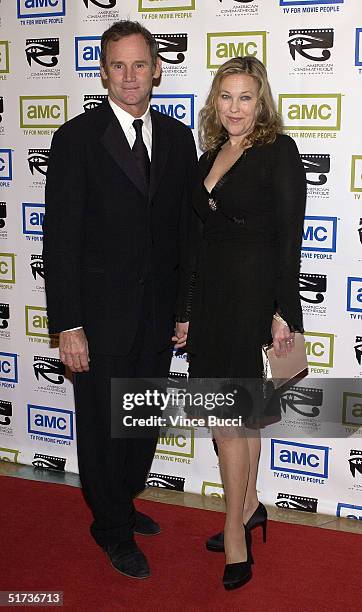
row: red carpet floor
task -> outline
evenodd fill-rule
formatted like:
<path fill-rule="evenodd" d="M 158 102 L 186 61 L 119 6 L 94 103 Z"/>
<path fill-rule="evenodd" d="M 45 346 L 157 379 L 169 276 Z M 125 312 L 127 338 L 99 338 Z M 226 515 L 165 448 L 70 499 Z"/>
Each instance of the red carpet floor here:
<path fill-rule="evenodd" d="M 227 593 L 221 583 L 224 555 L 207 552 L 204 547 L 205 537 L 219 530 L 223 522 L 223 514 L 138 500 L 137 507 L 160 522 L 163 530 L 162 535 L 151 537 L 138 536 L 138 541 L 148 558 L 152 569 L 152 577 L 142 581 L 129 579 L 113 570 L 105 554 L 93 542 L 89 534 L 90 514 L 78 488 L 0 476 L 1 516 L 1 557 L 0 590 L 63 590 L 64 609 L 79 612 L 87 611 L 110 612 L 118 610 L 144 612 L 234 611 L 271 612 L 333 612 L 337 611 L 354 612 L 362 610 L 361 536 L 315 528 L 272 522 L 268 526 L 268 543 L 264 546 L 258 529 L 253 538 L 253 550 L 255 561 L 253 580 L 243 588 Z"/>

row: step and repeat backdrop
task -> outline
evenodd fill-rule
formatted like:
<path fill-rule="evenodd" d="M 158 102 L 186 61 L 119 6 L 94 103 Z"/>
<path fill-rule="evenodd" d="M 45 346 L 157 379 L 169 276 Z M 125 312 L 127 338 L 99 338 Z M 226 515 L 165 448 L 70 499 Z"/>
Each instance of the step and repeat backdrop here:
<path fill-rule="evenodd" d="M 274 95 L 288 133 L 296 140 L 307 176 L 308 200 L 303 239 L 300 291 L 304 311 L 310 378 L 282 398 L 282 423 L 264 431 L 258 487 L 262 501 L 281 507 L 362 519 L 362 393 L 359 384 L 362 373 L 362 118 L 360 108 L 362 77 L 362 17 L 360 0 L 0 0 L 0 183 L 1 191 L 0 214 L 0 460 L 33 465 L 35 470 L 77 471 L 73 389 L 48 334 L 42 255 L 42 223 L 44 212 L 44 189 L 52 133 L 65 121 L 98 105 L 106 96 L 99 74 L 100 36 L 117 19 L 128 18 L 142 22 L 158 39 L 163 66 L 162 83 L 153 91 L 152 107 L 189 125 L 197 140 L 197 117 L 217 67 L 232 56 L 253 55 L 266 63 Z M 162 430 L 148 485 L 218 497 L 223 495 L 216 456 L 208 433 L 187 427 Z M 181 384 L 188 370 L 185 355 L 175 355 L 171 365 L 172 376 Z"/>

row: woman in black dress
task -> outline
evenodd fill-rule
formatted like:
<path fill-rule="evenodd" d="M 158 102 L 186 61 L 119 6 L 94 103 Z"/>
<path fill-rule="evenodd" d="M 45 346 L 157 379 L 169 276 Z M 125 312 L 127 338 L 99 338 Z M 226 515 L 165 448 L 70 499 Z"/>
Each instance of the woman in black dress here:
<path fill-rule="evenodd" d="M 179 312 L 188 312 L 184 320 L 190 320 L 187 338 L 185 324 L 176 331 L 178 347 L 186 346 L 190 356 L 190 378 L 245 379 L 262 382 L 262 367 L 261 346 L 272 338 L 277 355 L 282 356 L 293 348 L 294 331 L 303 331 L 298 280 L 300 264 L 300 253 L 306 194 L 305 175 L 295 142 L 288 136 L 282 134 L 281 122 L 273 101 L 265 67 L 254 57 L 239 57 L 228 61 L 220 67 L 215 76 L 205 105 L 200 114 L 200 141 L 204 152 L 199 161 L 199 176 L 194 196 L 194 207 L 198 217 L 198 237 L 193 236 L 189 266 L 185 274 L 183 298 Z M 266 524 L 266 511 L 257 499 L 256 480 L 261 438 L 248 430 L 248 424 L 257 427 L 262 417 L 259 400 L 255 397 L 254 406 L 245 420 L 245 426 L 228 433 L 224 427 L 213 429 L 213 436 L 217 443 L 221 474 L 225 491 L 227 511 L 224 532 L 207 541 L 210 550 L 225 550 L 226 564 L 223 581 L 226 589 L 237 588 L 251 579 L 250 528 L 258 524 Z"/>

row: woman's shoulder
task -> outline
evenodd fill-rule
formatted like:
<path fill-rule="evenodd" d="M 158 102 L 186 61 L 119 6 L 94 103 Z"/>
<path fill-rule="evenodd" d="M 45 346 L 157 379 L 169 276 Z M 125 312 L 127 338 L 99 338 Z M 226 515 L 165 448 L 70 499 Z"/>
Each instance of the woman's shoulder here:
<path fill-rule="evenodd" d="M 297 146 L 293 138 L 292 139 L 289 135 L 282 133 L 278 133 L 273 143 L 272 142 L 272 146 L 277 149 L 284 150 L 288 150 L 295 149 Z"/>

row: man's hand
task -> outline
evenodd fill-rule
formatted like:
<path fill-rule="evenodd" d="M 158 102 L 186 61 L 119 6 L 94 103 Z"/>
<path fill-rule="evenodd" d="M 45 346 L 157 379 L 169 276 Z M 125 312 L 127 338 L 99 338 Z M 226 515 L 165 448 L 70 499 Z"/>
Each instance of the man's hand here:
<path fill-rule="evenodd" d="M 60 358 L 64 365 L 68 366 L 72 372 L 84 372 L 89 371 L 89 355 L 87 338 L 82 328 L 76 330 L 64 331 L 59 334 L 59 346 Z"/>
<path fill-rule="evenodd" d="M 175 342 L 175 347 L 176 349 L 183 348 L 186 344 L 188 332 L 189 323 L 187 322 L 183 323 L 177 322 L 175 328 L 175 334 L 172 338 L 172 341 Z"/>
<path fill-rule="evenodd" d="M 273 348 L 274 346 L 275 355 L 278 357 L 287 357 L 287 354 L 293 349 L 294 345 L 294 332 L 290 332 L 289 326 L 277 320 L 273 319 L 272 326 Z"/>

